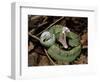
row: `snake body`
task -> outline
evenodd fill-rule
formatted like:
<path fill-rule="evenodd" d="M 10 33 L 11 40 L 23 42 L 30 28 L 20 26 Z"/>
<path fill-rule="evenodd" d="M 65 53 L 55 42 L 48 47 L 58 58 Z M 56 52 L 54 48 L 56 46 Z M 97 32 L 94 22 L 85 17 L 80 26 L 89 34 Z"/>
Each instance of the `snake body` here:
<path fill-rule="evenodd" d="M 71 62 L 77 58 L 81 52 L 81 45 L 79 36 L 75 33 L 70 31 L 70 32 L 65 33 L 67 42 L 68 44 L 68 49 L 63 49 L 63 46 L 60 44 L 58 44 L 59 37 L 62 33 L 62 30 L 63 26 L 59 25 L 55 25 L 49 29 L 48 32 L 44 32 L 41 36 L 40 39 L 41 44 L 47 47 L 49 49 L 47 51 L 48 53 L 53 59 L 62 61 L 66 61 Z"/>

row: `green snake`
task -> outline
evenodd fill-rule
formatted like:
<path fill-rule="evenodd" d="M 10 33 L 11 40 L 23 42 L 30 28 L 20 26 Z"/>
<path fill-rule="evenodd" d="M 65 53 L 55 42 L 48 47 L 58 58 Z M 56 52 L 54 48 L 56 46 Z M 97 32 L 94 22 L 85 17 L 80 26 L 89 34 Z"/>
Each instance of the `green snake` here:
<path fill-rule="evenodd" d="M 43 46 L 47 47 L 47 51 L 50 56 L 51 57 L 56 60 L 65 61 L 72 62 L 74 60 L 80 55 L 81 51 L 81 45 L 79 36 L 75 33 L 70 31 L 67 27 L 64 27 L 60 25 L 56 25 L 52 26 L 49 30 L 48 28 L 48 31 L 43 32 L 40 37 L 40 42 Z"/>

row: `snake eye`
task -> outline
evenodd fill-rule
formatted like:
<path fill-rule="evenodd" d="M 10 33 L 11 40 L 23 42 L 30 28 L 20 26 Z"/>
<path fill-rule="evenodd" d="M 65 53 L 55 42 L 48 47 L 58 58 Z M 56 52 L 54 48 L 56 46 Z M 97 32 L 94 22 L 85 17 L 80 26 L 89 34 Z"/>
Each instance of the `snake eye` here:
<path fill-rule="evenodd" d="M 48 47 L 52 46 L 55 42 L 55 35 L 50 33 L 51 32 L 45 31 L 47 32 L 43 32 L 40 37 L 40 42 L 43 46 Z"/>

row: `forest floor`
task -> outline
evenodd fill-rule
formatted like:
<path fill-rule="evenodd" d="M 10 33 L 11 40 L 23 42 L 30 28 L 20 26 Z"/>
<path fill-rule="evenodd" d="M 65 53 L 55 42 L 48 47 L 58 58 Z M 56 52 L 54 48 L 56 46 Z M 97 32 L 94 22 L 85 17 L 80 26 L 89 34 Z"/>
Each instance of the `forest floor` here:
<path fill-rule="evenodd" d="M 40 37 L 40 35 L 39 35 L 41 32 L 42 31 L 48 27 L 52 25 L 61 25 L 69 28 L 70 30 L 78 35 L 79 35 L 81 44 L 82 46 L 82 50 L 80 54 L 74 61 L 70 62 L 57 61 L 51 58 L 54 63 L 56 63 L 56 65 L 66 65 L 81 64 L 87 64 L 88 62 L 88 18 L 84 17 L 67 17 L 67 16 L 62 18 L 61 16 L 41 16 L 29 15 L 28 18 L 28 32 L 37 37 Z M 33 37 L 28 35 L 28 66 L 43 66 L 54 65 L 51 61 L 46 54 L 42 45 Z M 58 19 L 63 18 L 60 20 Z"/>

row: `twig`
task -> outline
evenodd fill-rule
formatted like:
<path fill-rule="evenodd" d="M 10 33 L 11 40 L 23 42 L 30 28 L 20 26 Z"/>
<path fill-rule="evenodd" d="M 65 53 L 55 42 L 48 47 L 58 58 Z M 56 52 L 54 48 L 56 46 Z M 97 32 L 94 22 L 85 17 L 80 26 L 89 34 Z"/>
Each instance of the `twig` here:
<path fill-rule="evenodd" d="M 38 28 L 43 26 L 44 25 L 48 23 L 49 22 L 43 22 L 43 23 L 38 25 Z"/>
<path fill-rule="evenodd" d="M 48 58 L 52 63 L 54 65 L 56 65 L 56 63 L 52 60 L 48 54 L 46 49 L 44 49 L 45 52 Z"/>
<path fill-rule="evenodd" d="M 39 41 L 40 41 L 40 39 L 34 35 L 33 35 L 30 33 L 27 34 L 29 35 Z"/>
<path fill-rule="evenodd" d="M 31 33 L 35 31 L 34 27 L 31 31 L 28 32 Z"/>
<path fill-rule="evenodd" d="M 62 17 L 56 21 L 55 22 L 51 24 L 46 28 L 42 31 L 35 36 L 38 36 L 43 32 L 46 30 L 47 30 L 52 26 L 64 18 L 65 17 Z"/>
<path fill-rule="evenodd" d="M 51 59 L 46 50 L 45 48 L 44 50 L 47 56 L 54 66 L 55 65 L 56 65 L 52 59 Z M 29 35 L 39 41 L 40 41 L 40 39 L 34 35 L 33 35 L 30 33 L 28 33 Z"/>
<path fill-rule="evenodd" d="M 37 28 L 38 29 L 44 25 L 48 23 L 49 22 L 45 22 L 39 25 L 38 26 L 35 30 L 34 28 L 30 31 L 28 32 L 30 33 L 34 32 Z"/>
<path fill-rule="evenodd" d="M 45 21 L 49 18 L 47 16 L 43 16 L 45 17 L 43 21 L 43 22 L 47 22 Z"/>

